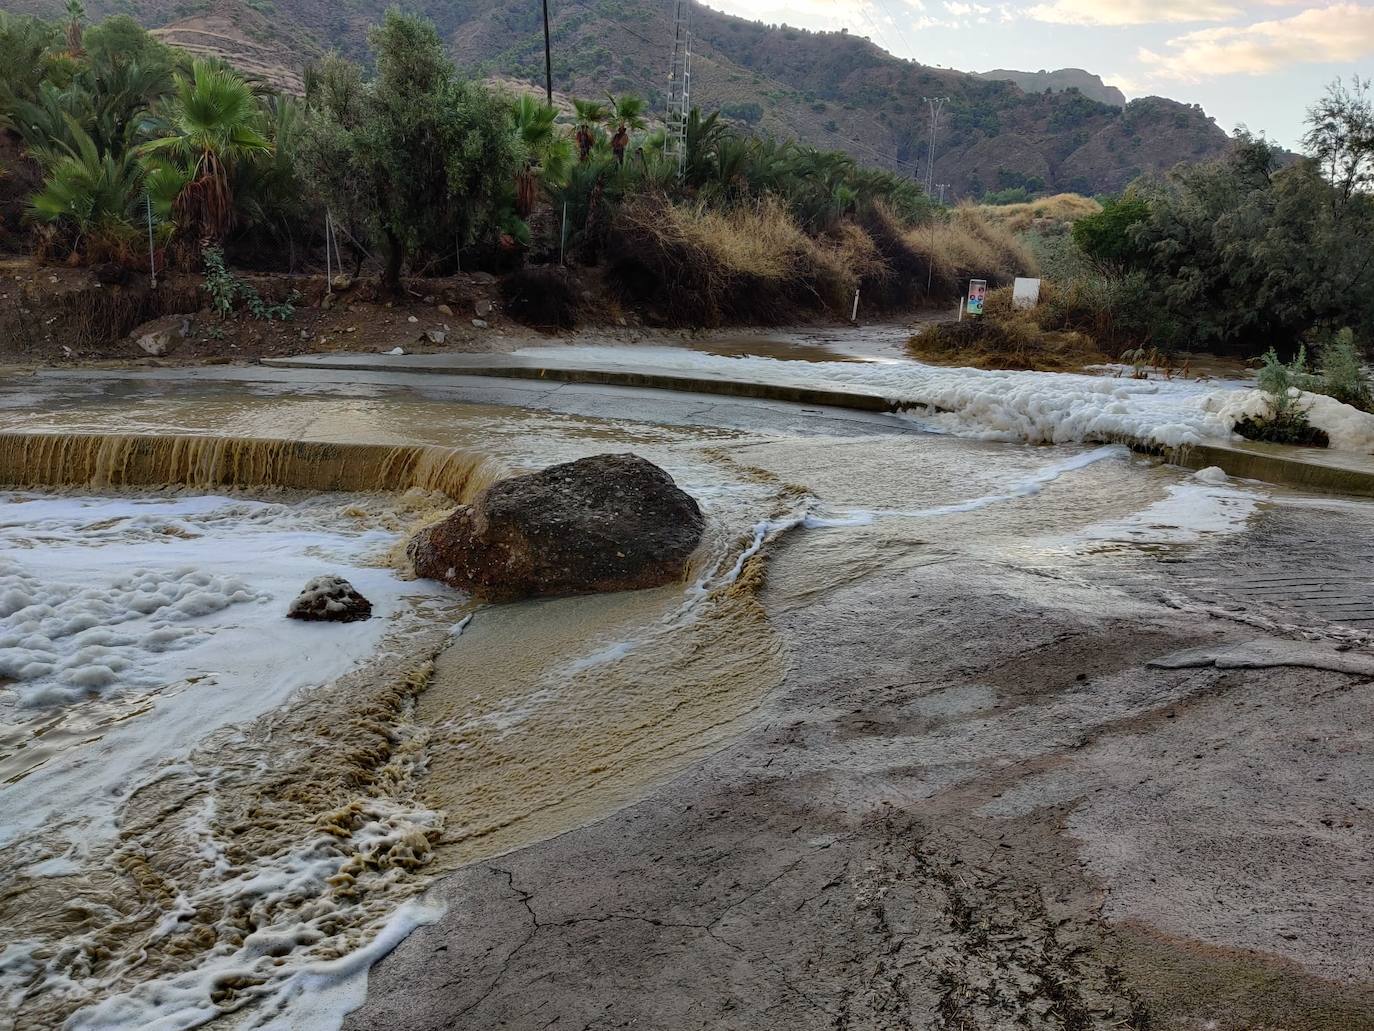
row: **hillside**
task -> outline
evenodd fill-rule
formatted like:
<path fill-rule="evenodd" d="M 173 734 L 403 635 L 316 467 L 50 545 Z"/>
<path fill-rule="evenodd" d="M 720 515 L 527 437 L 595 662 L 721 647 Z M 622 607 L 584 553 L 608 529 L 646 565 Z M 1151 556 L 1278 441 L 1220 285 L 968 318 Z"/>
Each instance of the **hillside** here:
<path fill-rule="evenodd" d="M 1000 69 L 975 74 L 982 79 L 1010 81 L 1026 92 L 1063 92 L 1069 90 L 1076 90 L 1088 98 L 1110 106 L 1124 107 L 1128 101 L 1120 89 L 1106 84 L 1101 77 L 1079 68 L 1065 68 L 1053 71 L 1042 70 L 1034 72 Z"/>
<path fill-rule="evenodd" d="M 842 32 L 822 33 L 752 22 L 698 6 L 694 8 L 693 100 L 703 108 L 721 107 L 727 116 L 757 132 L 796 137 L 818 147 L 844 149 L 863 161 L 924 177 L 929 123 L 925 96 L 948 96 L 937 145 L 934 179 L 958 198 L 1009 187 L 1091 194 L 1117 191 L 1141 173 L 1220 154 L 1229 138 L 1199 107 L 1152 96 L 1117 108 L 1092 99 L 1082 91 L 1026 91 L 1011 82 L 922 65 L 893 57 L 864 38 Z M 90 0 L 91 14 L 130 13 L 149 26 L 167 25 L 167 41 L 218 51 L 277 82 L 292 83 L 309 57 L 332 48 L 357 58 L 366 55 L 366 27 L 380 17 L 391 0 L 248 0 L 199 5 L 192 0 Z M 607 90 L 639 92 L 661 110 L 671 28 L 671 0 L 566 0 L 552 5 L 555 87 L 566 94 L 600 96 Z M 459 61 L 477 73 L 543 82 L 543 50 L 540 6 L 527 0 L 415 0 L 407 6 L 433 19 Z M 54 15 L 62 0 L 11 0 L 15 8 Z"/>

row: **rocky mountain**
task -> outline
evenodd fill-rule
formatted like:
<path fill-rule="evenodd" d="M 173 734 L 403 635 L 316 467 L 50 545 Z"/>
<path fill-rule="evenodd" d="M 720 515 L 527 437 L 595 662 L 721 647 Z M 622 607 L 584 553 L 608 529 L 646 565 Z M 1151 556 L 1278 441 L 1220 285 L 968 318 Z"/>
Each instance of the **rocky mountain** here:
<path fill-rule="evenodd" d="M 1042 70 L 1034 72 L 1000 69 L 974 74 L 983 79 L 998 81 L 1010 81 L 1026 92 L 1062 92 L 1074 90 L 1091 99 L 1110 106 L 1126 107 L 1127 99 L 1120 89 L 1106 84 L 1101 77 L 1079 68 L 1065 68 L 1053 71 Z"/>
<path fill-rule="evenodd" d="M 693 101 L 704 108 L 720 107 L 726 116 L 754 132 L 796 137 L 817 147 L 843 149 L 861 160 L 923 178 L 931 120 L 925 97 L 946 96 L 936 143 L 934 182 L 947 184 L 949 197 L 961 198 L 1012 187 L 1093 194 L 1118 191 L 1139 174 L 1221 154 L 1229 138 L 1199 107 L 1153 96 L 1118 106 L 1093 97 L 1099 78 L 1069 69 L 1030 80 L 1030 90 L 1002 77 L 968 74 L 896 58 L 861 36 L 753 22 L 693 5 Z M 222 54 L 283 85 L 294 85 L 306 60 L 331 48 L 365 59 L 367 27 L 378 20 L 392 0 L 219 0 L 88 0 L 92 16 L 127 12 L 148 26 L 166 26 L 167 41 Z M 661 111 L 672 35 L 672 0 L 550 0 L 555 88 L 568 95 L 593 96 L 631 91 L 644 95 Z M 458 60 L 474 73 L 534 83 L 543 81 L 542 8 L 530 0 L 413 0 L 406 6 L 433 19 Z M 5 0 L 6 7 L 55 16 L 63 0 Z"/>

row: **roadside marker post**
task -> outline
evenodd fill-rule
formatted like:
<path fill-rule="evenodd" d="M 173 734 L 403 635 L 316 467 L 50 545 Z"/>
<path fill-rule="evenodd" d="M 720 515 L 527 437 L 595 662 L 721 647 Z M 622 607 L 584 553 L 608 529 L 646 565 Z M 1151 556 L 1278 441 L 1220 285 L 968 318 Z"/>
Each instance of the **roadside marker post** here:
<path fill-rule="evenodd" d="M 157 275 L 154 243 L 153 220 L 152 215 L 150 193 L 145 190 L 145 205 L 147 220 L 149 247 L 151 286 L 157 288 Z"/>

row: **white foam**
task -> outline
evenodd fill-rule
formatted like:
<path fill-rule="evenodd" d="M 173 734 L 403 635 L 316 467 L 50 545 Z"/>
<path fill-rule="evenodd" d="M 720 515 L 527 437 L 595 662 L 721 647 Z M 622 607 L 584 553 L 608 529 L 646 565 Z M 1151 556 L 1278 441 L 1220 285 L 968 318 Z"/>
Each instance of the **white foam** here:
<path fill-rule="evenodd" d="M 39 829 L 63 834 L 82 855 L 92 841 L 112 837 L 118 804 L 165 765 L 188 753 L 203 736 L 231 723 L 250 721 L 304 688 L 334 680 L 375 649 L 406 595 L 436 594 L 438 585 L 401 582 L 391 571 L 358 564 L 393 540 L 392 535 L 356 530 L 348 520 L 332 518 L 338 507 L 269 505 L 221 497 L 158 499 L 0 495 L 0 596 L 0 675 L 17 681 L 0 693 L 0 714 L 14 718 L 41 706 L 65 708 L 97 699 L 149 700 L 146 710 L 124 720 L 87 745 L 59 754 L 15 783 L 0 785 L 0 845 Z M 283 618 L 286 607 L 305 581 L 324 570 L 342 571 L 374 605 L 374 619 L 353 624 L 307 623 Z"/>
<path fill-rule="evenodd" d="M 1077 532 L 1069 542 L 1072 547 L 1106 543 L 1127 544 L 1132 546 L 1192 543 L 1205 537 L 1235 532 L 1243 528 L 1254 513 L 1262 498 L 1252 491 L 1228 486 L 1225 474 L 1219 482 L 1199 475 L 1181 483 L 1170 486 L 1165 497 L 1128 516 L 1092 525 Z"/>
<path fill-rule="evenodd" d="M 854 391 L 881 396 L 895 403 L 941 409 L 918 417 L 927 428 L 980 439 L 1048 443 L 1141 440 L 1167 446 L 1231 439 L 1238 419 L 1264 412 L 1267 402 L 1259 391 L 1234 382 L 1115 378 L 1077 374 L 998 371 L 930 366 L 919 363 L 792 362 L 757 356 L 728 357 L 669 347 L 638 347 L 634 354 L 636 365 L 665 371 Z M 1328 432 L 1333 448 L 1368 452 L 1374 449 L 1374 417 L 1325 397 L 1304 394 L 1312 424 Z M 579 346 L 560 350 L 560 356 L 595 365 L 624 365 L 624 349 Z M 537 348 L 516 353 L 537 356 Z"/>

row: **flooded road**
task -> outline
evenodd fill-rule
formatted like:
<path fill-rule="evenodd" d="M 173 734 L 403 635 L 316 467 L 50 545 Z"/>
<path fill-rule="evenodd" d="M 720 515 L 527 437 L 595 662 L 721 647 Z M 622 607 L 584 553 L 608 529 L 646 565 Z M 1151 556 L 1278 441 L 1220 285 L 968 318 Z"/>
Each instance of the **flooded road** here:
<path fill-rule="evenodd" d="M 1120 447 L 1042 447 L 932 435 L 901 419 L 639 392 L 483 384 L 480 388 L 375 376 L 306 377 L 259 370 L 222 375 L 45 376 L 0 387 L 0 434 L 16 488 L 0 496 L 5 581 L 0 588 L 0 803 L 7 814 L 0 844 L 0 981 L 15 1027 L 194 1026 L 230 1013 L 247 1027 L 314 1011 L 316 1026 L 338 1025 L 380 951 L 437 914 L 417 901 L 435 876 L 551 838 L 621 809 L 750 730 L 796 664 L 796 647 L 775 623 L 873 578 L 955 561 L 1014 564 L 1065 579 L 1240 532 L 1273 492 L 1159 466 Z M 475 608 L 460 594 L 409 579 L 399 556 L 407 535 L 498 474 L 629 449 L 661 466 L 703 506 L 708 534 L 683 584 L 632 594 Z M 377 617 L 359 627 L 287 627 L 279 615 L 306 578 L 340 571 L 377 604 Z M 145 436 L 201 440 L 157 461 L 168 483 L 126 473 Z M 417 447 L 464 456 L 463 475 L 391 477 L 398 461 L 413 471 Z M 311 480 L 312 451 L 284 454 L 274 440 L 328 444 L 341 472 Z M 100 461 L 53 460 L 52 442 L 104 434 Z"/>

